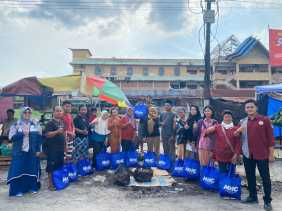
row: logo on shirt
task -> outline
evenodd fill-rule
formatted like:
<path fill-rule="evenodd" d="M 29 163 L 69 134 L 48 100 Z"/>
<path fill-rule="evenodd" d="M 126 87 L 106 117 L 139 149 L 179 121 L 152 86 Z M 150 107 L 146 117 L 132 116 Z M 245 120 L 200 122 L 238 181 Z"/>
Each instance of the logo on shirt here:
<path fill-rule="evenodd" d="M 264 125 L 264 122 L 260 120 L 258 123 L 260 126 Z"/>

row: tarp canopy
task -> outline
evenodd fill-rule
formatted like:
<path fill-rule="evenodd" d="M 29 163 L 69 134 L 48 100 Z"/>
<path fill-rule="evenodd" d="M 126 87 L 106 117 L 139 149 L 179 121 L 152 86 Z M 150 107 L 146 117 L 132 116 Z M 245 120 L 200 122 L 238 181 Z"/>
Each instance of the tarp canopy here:
<path fill-rule="evenodd" d="M 275 114 L 281 110 L 282 106 L 282 101 L 275 99 L 271 97 L 269 97 L 268 102 L 267 116 L 271 117 Z M 276 126 L 273 127 L 274 135 L 276 137 L 278 137 L 282 135 L 281 132 L 281 128 Z"/>
<path fill-rule="evenodd" d="M 52 88 L 45 86 L 39 82 L 37 78 L 35 77 L 27 77 L 29 78 L 24 78 L 6 86 L 2 88 L 1 96 L 47 96 L 51 95 L 53 91 Z"/>
<path fill-rule="evenodd" d="M 278 84 L 267 85 L 261 86 L 256 86 L 256 93 L 259 94 L 277 93 L 282 93 L 282 83 Z"/>
<path fill-rule="evenodd" d="M 42 84 L 53 89 L 53 91 L 58 93 L 63 92 L 70 92 L 79 91 L 80 87 L 81 76 L 79 75 L 68 75 L 64 76 L 56 77 L 42 78 L 38 79 Z"/>

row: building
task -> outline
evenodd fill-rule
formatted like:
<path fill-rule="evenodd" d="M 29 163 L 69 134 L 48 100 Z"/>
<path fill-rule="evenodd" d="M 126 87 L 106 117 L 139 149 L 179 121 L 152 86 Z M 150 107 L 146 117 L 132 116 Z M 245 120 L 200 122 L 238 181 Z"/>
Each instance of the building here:
<path fill-rule="evenodd" d="M 149 95 L 156 101 L 160 102 L 165 99 L 171 99 L 178 105 L 183 105 L 192 104 L 202 105 L 203 94 L 204 72 L 205 68 L 203 59 L 135 59 L 113 58 L 94 58 L 88 49 L 71 49 L 73 57 L 71 63 L 74 73 L 80 73 L 89 76 L 93 75 L 107 78 L 121 87 L 121 88 L 131 100 L 137 100 L 145 97 Z M 282 68 L 271 68 L 269 64 L 269 55 L 268 51 L 258 39 L 251 37 L 240 43 L 236 37 L 233 35 L 215 48 L 212 53 L 212 73 L 211 77 L 212 83 L 212 87 L 211 91 L 212 97 L 240 101 L 255 97 L 254 87 L 260 85 L 275 83 L 282 81 Z"/>
<path fill-rule="evenodd" d="M 82 73 L 88 76 L 97 76 L 104 77 L 114 82 L 121 87 L 130 100 L 136 100 L 142 99 L 148 95 L 152 96 L 155 101 L 160 103 L 164 100 L 169 99 L 175 101 L 175 104 L 184 106 L 188 103 L 193 103 L 199 105 L 202 103 L 204 74 L 204 61 L 200 59 L 131 59 L 109 58 L 91 58 L 91 52 L 87 49 L 71 49 L 73 55 L 73 59 L 71 63 L 74 73 Z"/>

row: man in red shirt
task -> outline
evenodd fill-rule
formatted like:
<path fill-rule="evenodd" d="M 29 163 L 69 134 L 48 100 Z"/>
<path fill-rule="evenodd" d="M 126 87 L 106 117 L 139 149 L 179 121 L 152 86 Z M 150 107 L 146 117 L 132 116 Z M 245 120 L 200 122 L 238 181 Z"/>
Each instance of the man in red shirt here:
<path fill-rule="evenodd" d="M 234 133 L 236 134 L 241 133 L 242 144 L 243 158 L 244 165 L 248 184 L 249 196 L 245 201 L 245 203 L 258 203 L 257 193 L 256 188 L 256 166 L 257 166 L 261 177 L 263 182 L 264 194 L 264 210 L 272 210 L 271 201 L 271 184 L 269 168 L 269 162 L 274 161 L 274 139 L 272 126 L 269 118 L 261 115 L 257 114 L 257 105 L 256 101 L 251 99 L 245 102 L 245 111 L 248 116 L 240 122 L 241 127 Z"/>
<path fill-rule="evenodd" d="M 74 148 L 73 143 L 74 145 L 75 131 L 75 130 L 73 122 L 73 118 L 71 113 L 72 109 L 72 105 L 70 101 L 64 101 L 62 105 L 63 105 L 64 113 L 65 132 L 66 133 L 65 136 L 66 136 L 65 141 L 65 158 L 67 161 L 71 161 Z"/>
<path fill-rule="evenodd" d="M 127 110 L 127 114 L 122 117 L 121 122 L 121 129 L 122 127 L 121 134 L 121 140 L 122 150 L 123 152 L 130 151 L 135 151 L 136 149 L 134 142 L 134 140 L 136 136 L 136 123 L 134 117 L 132 108 L 129 107 Z"/>

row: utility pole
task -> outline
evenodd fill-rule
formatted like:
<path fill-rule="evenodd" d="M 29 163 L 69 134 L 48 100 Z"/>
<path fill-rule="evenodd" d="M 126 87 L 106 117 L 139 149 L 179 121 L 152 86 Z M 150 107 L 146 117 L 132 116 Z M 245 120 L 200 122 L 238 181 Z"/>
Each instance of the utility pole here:
<path fill-rule="evenodd" d="M 212 2 L 215 2 L 215 0 L 205 0 L 207 4 L 206 6 L 206 10 L 204 10 L 203 19 L 206 27 L 205 42 L 206 40 L 205 47 L 205 54 L 204 58 L 205 62 L 205 68 L 204 87 L 204 104 L 209 104 L 209 101 L 211 97 L 211 77 L 210 79 L 211 73 L 211 67 L 210 48 L 210 42 L 211 28 L 211 24 L 215 22 L 215 14 L 214 10 L 211 10 L 211 6 Z"/>

